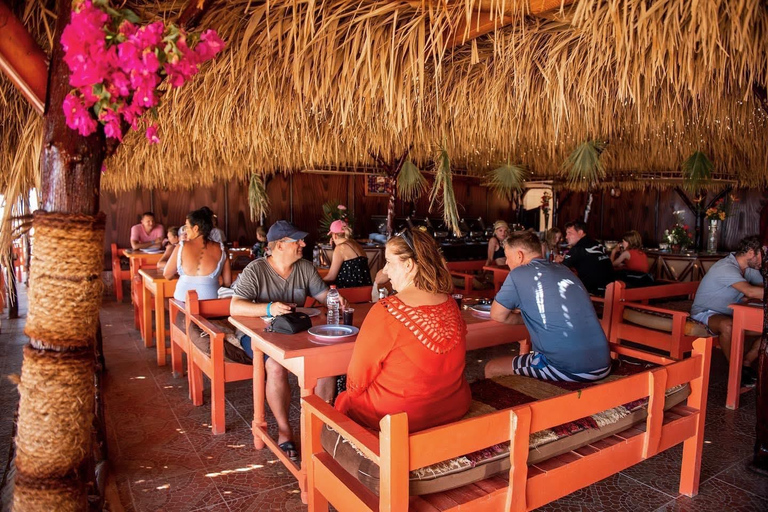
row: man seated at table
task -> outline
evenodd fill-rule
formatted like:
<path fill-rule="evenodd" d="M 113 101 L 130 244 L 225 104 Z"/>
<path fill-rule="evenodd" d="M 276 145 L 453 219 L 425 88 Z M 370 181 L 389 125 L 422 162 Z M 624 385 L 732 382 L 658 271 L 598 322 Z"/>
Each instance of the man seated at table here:
<path fill-rule="evenodd" d="M 541 243 L 535 233 L 526 231 L 510 234 L 504 243 L 506 259 L 510 272 L 491 306 L 491 319 L 502 323 L 513 324 L 524 323 L 530 334 L 532 350 L 529 354 L 496 358 L 486 363 L 485 374 L 487 378 L 515 374 L 548 380 L 583 382 L 602 379 L 610 373 L 611 363 L 608 343 L 588 294 L 582 283 L 565 266 L 547 261 L 541 254 Z"/>
<path fill-rule="evenodd" d="M 229 313 L 234 316 L 278 316 L 290 312 L 290 303 L 302 306 L 309 295 L 324 304 L 328 290 L 326 285 L 311 262 L 302 258 L 302 250 L 306 245 L 303 239 L 309 234 L 280 219 L 269 228 L 267 235 L 268 246 L 271 252 L 270 256 L 252 261 L 242 272 L 233 288 L 234 292 Z M 273 360 L 265 357 L 267 402 L 277 421 L 279 433 L 278 444 L 288 457 L 294 460 L 298 459 L 298 453 L 293 442 L 288 416 L 291 396 L 287 370 Z M 335 377 L 319 379 L 315 393 L 327 401 L 333 397 L 335 385 Z M 250 337 L 242 336 L 240 342 L 244 351 L 253 357 Z"/>
<path fill-rule="evenodd" d="M 739 243 L 736 251 L 714 264 L 704 276 L 697 290 L 691 310 L 692 318 L 704 324 L 715 334 L 719 335 L 719 343 L 726 358 L 730 358 L 733 320 L 733 311 L 729 308 L 730 304 L 740 302 L 743 298 L 763 299 L 763 280 L 759 270 L 762 263 L 761 241 L 758 236 L 750 236 L 742 239 Z M 757 378 L 756 372 L 750 367 L 759 354 L 759 337 L 751 344 L 745 344 L 745 352 L 742 371 L 742 385 L 748 386 L 755 385 Z"/>
<path fill-rule="evenodd" d="M 156 224 L 153 212 L 148 211 L 142 214 L 140 223 L 131 227 L 130 238 L 131 247 L 135 250 L 149 248 L 162 248 L 163 239 L 165 232 L 162 224 Z"/>
<path fill-rule="evenodd" d="M 589 292 L 594 295 L 604 295 L 606 286 L 614 280 L 614 270 L 609 256 L 602 245 L 586 235 L 586 224 L 580 221 L 574 221 L 566 224 L 565 236 L 570 248 L 566 256 L 556 256 L 555 261 L 563 264 L 576 271 L 581 281 Z"/>

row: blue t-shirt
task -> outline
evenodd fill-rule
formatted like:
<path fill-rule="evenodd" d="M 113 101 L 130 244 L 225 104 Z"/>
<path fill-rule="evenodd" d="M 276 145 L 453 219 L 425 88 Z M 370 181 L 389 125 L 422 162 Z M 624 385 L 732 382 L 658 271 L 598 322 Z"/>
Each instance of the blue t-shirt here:
<path fill-rule="evenodd" d="M 690 314 L 695 315 L 707 310 L 711 310 L 724 315 L 733 316 L 733 311 L 729 309 L 729 305 L 740 301 L 745 295 L 731 285 L 747 281 L 750 285 L 762 286 L 763 282 L 762 276 L 758 270 L 749 268 L 743 273 L 733 252 L 729 256 L 715 263 L 704 276 L 697 290 Z"/>
<path fill-rule="evenodd" d="M 574 373 L 583 373 L 606 368 L 610 363 L 610 353 L 607 340 L 600 324 L 589 296 L 581 281 L 565 266 L 540 259 L 534 260 L 511 271 L 495 298 L 496 302 L 508 309 L 519 308 L 530 335 L 533 350 L 542 353 L 555 368 Z"/>

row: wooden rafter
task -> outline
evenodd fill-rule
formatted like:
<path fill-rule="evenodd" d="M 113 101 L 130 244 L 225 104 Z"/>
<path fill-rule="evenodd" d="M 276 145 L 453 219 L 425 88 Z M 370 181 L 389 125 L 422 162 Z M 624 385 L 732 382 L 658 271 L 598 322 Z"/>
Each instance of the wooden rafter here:
<path fill-rule="evenodd" d="M 0 68 L 40 114 L 44 111 L 48 74 L 47 56 L 32 37 L 23 25 L 4 2 L 0 0 Z"/>
<path fill-rule="evenodd" d="M 514 2 L 510 2 L 510 7 L 502 14 L 494 11 L 494 6 L 492 0 L 479 0 L 477 10 L 473 11 L 468 22 L 464 13 L 452 32 L 447 38 L 447 49 L 454 48 L 509 24 L 514 21 Z M 528 14 L 534 16 L 540 15 L 570 5 L 577 0 L 529 0 Z"/>

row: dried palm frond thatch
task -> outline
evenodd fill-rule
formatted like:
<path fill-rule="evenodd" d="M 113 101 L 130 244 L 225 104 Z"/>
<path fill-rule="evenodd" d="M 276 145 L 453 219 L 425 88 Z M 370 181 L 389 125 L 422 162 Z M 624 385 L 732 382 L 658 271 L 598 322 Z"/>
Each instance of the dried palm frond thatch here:
<path fill-rule="evenodd" d="M 508 201 L 512 201 L 514 194 L 520 192 L 527 175 L 526 170 L 521 166 L 507 163 L 489 172 L 487 185 L 501 197 Z"/>
<path fill-rule="evenodd" d="M 697 193 L 703 188 L 707 187 L 711 179 L 714 167 L 713 163 L 709 160 L 705 153 L 700 151 L 696 151 L 687 159 L 683 163 L 681 167 L 684 181 L 684 189 L 692 193 Z"/>
<path fill-rule="evenodd" d="M 248 200 L 251 220 L 260 222 L 265 218 L 269 211 L 269 199 L 264 180 L 264 177 L 258 174 L 252 174 L 250 180 L 248 191 Z"/>
<path fill-rule="evenodd" d="M 404 201 L 416 201 L 428 189 L 427 181 L 418 167 L 409 158 L 405 162 L 398 173 L 397 182 L 398 195 Z"/>
<path fill-rule="evenodd" d="M 273 0 L 261 3 L 235 0 L 214 5 L 201 24 L 218 30 L 229 45 L 223 54 L 183 89 L 167 91 L 160 113 L 162 143 L 152 147 L 140 135 L 132 132 L 108 163 L 103 185 L 109 190 L 208 185 L 217 180 L 248 180 L 251 168 L 266 174 L 324 167 L 342 168 L 365 165 L 369 149 L 391 155 L 412 144 L 411 158 L 417 163 L 432 160 L 432 141 L 444 139 L 454 167 L 482 175 L 510 154 L 536 178 L 558 178 L 560 165 L 577 145 L 597 134 L 611 141 L 610 155 L 603 155 L 606 177 L 632 170 L 660 178 L 663 187 L 667 176 L 678 179 L 680 163 L 702 146 L 715 166 L 712 179 L 737 181 L 744 188 L 768 185 L 768 155 L 760 141 L 768 140 L 768 119 L 753 91 L 768 84 L 768 11 L 759 0 L 710 0 L 703 2 L 628 0 L 581 0 L 546 17 L 525 16 L 529 3 L 494 0 L 486 4 L 496 14 L 511 13 L 512 23 L 466 44 L 446 48 L 451 32 L 478 10 L 478 0 L 459 0 L 455 3 L 327 0 Z M 177 1 L 128 2 L 145 19 L 175 16 L 181 6 Z M 0 109 L 0 128 L 21 134 L 28 118 L 11 109 Z M 3 133 L 0 137 L 0 155 L 10 150 Z M 24 166 L 27 173 L 35 169 L 31 160 Z"/>
<path fill-rule="evenodd" d="M 449 154 L 445 148 L 441 147 L 438 152 L 435 164 L 435 177 L 432 189 L 430 193 L 430 198 L 429 211 L 431 212 L 434 205 L 437 203 L 443 208 L 443 219 L 445 224 L 455 236 L 460 236 L 459 218 L 457 204 L 453 187 L 451 167 Z"/>

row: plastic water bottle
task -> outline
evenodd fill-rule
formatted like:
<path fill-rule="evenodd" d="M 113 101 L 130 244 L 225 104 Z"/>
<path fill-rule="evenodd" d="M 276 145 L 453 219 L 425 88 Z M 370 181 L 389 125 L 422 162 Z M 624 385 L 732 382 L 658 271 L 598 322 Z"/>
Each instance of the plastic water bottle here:
<path fill-rule="evenodd" d="M 332 325 L 336 325 L 340 324 L 340 295 L 335 285 L 331 285 L 327 297 L 327 324 Z"/>
<path fill-rule="evenodd" d="M 316 268 L 320 266 L 320 250 L 316 245 L 313 249 L 313 264 Z"/>

